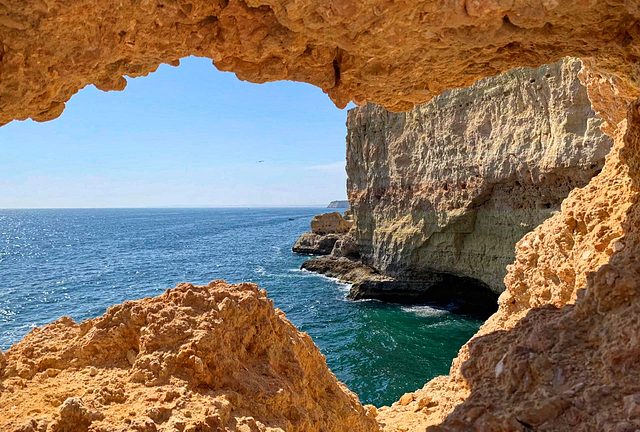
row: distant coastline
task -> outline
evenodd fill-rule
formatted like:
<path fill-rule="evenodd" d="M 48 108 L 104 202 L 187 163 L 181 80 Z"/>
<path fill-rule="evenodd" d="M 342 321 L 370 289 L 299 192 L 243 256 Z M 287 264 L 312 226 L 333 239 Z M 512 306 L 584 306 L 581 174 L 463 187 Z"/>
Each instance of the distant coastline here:
<path fill-rule="evenodd" d="M 350 208 L 350 205 L 348 200 L 335 200 L 330 203 L 327 207 L 328 208 L 337 208 L 346 209 Z"/>

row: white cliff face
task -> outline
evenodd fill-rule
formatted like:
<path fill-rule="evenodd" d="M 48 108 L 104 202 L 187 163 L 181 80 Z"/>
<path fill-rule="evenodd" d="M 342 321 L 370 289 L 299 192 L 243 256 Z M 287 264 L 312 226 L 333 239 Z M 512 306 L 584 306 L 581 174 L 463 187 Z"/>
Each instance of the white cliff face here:
<path fill-rule="evenodd" d="M 507 265 L 513 263 L 515 242 L 560 209 L 560 204 L 572 189 L 584 186 L 601 168 L 613 141 L 598 129 L 602 122 L 593 112 L 585 89 L 577 78 L 582 65 L 578 60 L 566 59 L 560 62 L 537 69 L 521 68 L 496 77 L 480 81 L 470 88 L 450 91 L 406 113 L 394 114 L 372 104 L 351 110 L 348 115 L 347 156 L 348 192 L 356 222 L 356 238 L 363 261 L 394 277 L 413 278 L 435 271 L 476 278 L 496 292 L 501 292 Z"/>

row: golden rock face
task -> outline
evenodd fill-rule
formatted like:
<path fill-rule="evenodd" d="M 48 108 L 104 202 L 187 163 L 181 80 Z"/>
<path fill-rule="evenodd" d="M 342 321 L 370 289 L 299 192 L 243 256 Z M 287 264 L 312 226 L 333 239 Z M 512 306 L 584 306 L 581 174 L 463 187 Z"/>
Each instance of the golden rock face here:
<path fill-rule="evenodd" d="M 329 371 L 323 357 L 308 335 L 299 332 L 255 284 L 228 285 L 221 280 L 205 286 L 181 285 L 157 297 L 127 302 L 110 308 L 103 316 L 77 324 L 67 317 L 33 331 L 6 352 L 6 365 L 0 373 L 0 430 L 7 431 L 98 432 L 157 431 L 315 431 L 321 428 L 334 431 L 377 431 L 377 424 L 350 391 Z"/>
<path fill-rule="evenodd" d="M 178 64 L 180 58 L 191 55 L 211 58 L 218 69 L 235 72 L 240 79 L 258 82 L 289 80 L 308 82 L 323 89 L 340 108 L 352 100 L 358 103 L 375 102 L 393 110 L 406 110 L 433 97 L 448 88 L 465 87 L 482 77 L 496 75 L 515 66 L 533 66 L 553 62 L 564 56 L 593 57 L 592 69 L 607 76 L 618 75 L 617 87 L 633 87 L 639 53 L 636 19 L 640 14 L 634 2 L 608 2 L 588 0 L 396 0 L 75 0 L 4 0 L 0 6 L 0 124 L 16 119 L 50 120 L 60 115 L 71 95 L 90 83 L 104 90 L 122 90 L 126 84 L 123 75 L 135 77 L 154 72 L 160 63 Z"/>
<path fill-rule="evenodd" d="M 355 218 L 359 252 L 364 261 L 387 274 L 408 279 L 433 271 L 477 279 L 499 294 L 503 291 L 507 267 L 515 258 L 515 245 L 522 237 L 559 211 L 562 202 L 572 190 L 585 186 L 601 169 L 614 141 L 599 129 L 603 122 L 592 111 L 588 93 L 577 77 L 583 66 L 579 60 L 566 58 L 558 62 L 535 69 L 517 68 L 498 76 L 480 80 L 468 88 L 448 91 L 406 113 L 391 113 L 373 104 L 351 109 L 347 119 L 347 189 Z"/>

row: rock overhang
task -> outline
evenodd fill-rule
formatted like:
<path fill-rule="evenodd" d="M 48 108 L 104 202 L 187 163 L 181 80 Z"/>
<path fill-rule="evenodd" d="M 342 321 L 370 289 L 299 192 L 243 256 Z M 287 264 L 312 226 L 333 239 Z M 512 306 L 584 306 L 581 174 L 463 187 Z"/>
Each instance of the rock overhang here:
<path fill-rule="evenodd" d="M 50 120 L 60 115 L 68 98 L 90 83 L 104 90 L 122 90 L 127 85 L 124 76 L 137 77 L 153 72 L 162 63 L 177 65 L 181 58 L 192 55 L 211 58 L 218 69 L 235 72 L 238 78 L 258 83 L 285 79 L 310 83 L 324 90 L 339 108 L 350 102 L 375 102 L 395 111 L 406 110 L 450 88 L 466 87 L 479 78 L 495 75 L 517 66 L 538 66 L 568 56 L 590 58 L 589 70 L 604 82 L 614 76 L 619 99 L 637 94 L 638 65 L 635 60 L 640 57 L 638 6 L 630 2 L 523 0 L 441 0 L 437 1 L 269 0 L 110 0 L 65 2 L 60 0 L 3 1 L 0 16 L 0 125 L 15 119 Z"/>

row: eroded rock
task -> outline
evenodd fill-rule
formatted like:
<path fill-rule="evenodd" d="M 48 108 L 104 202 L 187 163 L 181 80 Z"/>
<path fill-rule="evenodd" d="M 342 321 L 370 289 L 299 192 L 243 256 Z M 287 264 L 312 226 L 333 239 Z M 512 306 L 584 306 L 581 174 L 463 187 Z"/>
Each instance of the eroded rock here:
<path fill-rule="evenodd" d="M 615 143 L 602 171 L 586 187 L 573 191 L 562 205 L 562 211 L 525 236 L 517 245 L 515 263 L 510 267 L 505 282 L 507 289 L 500 297 L 498 311 L 462 349 L 452 365 L 450 375 L 430 382 L 415 394 L 432 396 L 438 403 L 437 409 L 410 415 L 416 404 L 378 409 L 378 418 L 388 431 L 420 431 L 433 424 L 429 431 L 498 430 L 519 430 L 527 425 L 538 430 L 568 431 L 623 430 L 640 427 L 630 402 L 637 393 L 636 377 L 640 376 L 637 339 L 640 334 L 640 280 L 637 249 L 630 251 L 628 245 L 640 242 L 639 170 L 640 164 L 640 100 L 628 109 L 628 119 L 621 122 L 615 136 Z M 614 246 L 620 242 L 627 245 L 621 249 Z"/>
<path fill-rule="evenodd" d="M 330 213 L 324 213 L 315 216 L 310 223 L 312 233 L 321 235 L 332 234 L 344 234 L 348 232 L 353 225 L 353 222 L 345 219 L 339 212 L 332 212 Z"/>
<path fill-rule="evenodd" d="M 353 226 L 353 221 L 344 219 L 340 212 L 334 212 L 316 215 L 310 223 L 311 232 L 303 233 L 298 239 L 292 248 L 292 251 L 300 254 L 321 255 L 326 255 L 331 254 L 335 246 L 339 242 L 337 251 L 342 251 L 336 253 L 351 253 L 349 249 L 351 246 L 346 238 L 346 234 L 350 231 Z"/>
<path fill-rule="evenodd" d="M 331 253 L 336 243 L 341 237 L 340 235 L 332 234 L 323 235 L 312 233 L 303 233 L 297 240 L 292 249 L 293 252 L 302 254 L 317 255 L 327 255 Z"/>
<path fill-rule="evenodd" d="M 0 12 L 0 125 L 15 119 L 49 120 L 60 115 L 71 95 L 90 83 L 104 90 L 121 90 L 127 85 L 123 76 L 142 76 L 154 71 L 160 63 L 179 64 L 179 59 L 191 55 L 211 58 L 219 69 L 235 72 L 240 79 L 261 82 L 287 79 L 311 83 L 326 92 L 338 106 L 343 107 L 351 100 L 361 105 L 369 100 L 397 111 L 406 110 L 450 88 L 465 88 L 480 78 L 498 74 L 516 66 L 538 66 L 568 56 L 593 58 L 592 71 L 604 77 L 618 76 L 616 87 L 627 93 L 637 91 L 638 8 L 634 1 L 551 1 L 439 0 L 435 1 L 345 0 L 227 0 L 144 0 L 126 3 L 119 0 L 6 0 Z"/>
<path fill-rule="evenodd" d="M 0 381 L 0 429 L 8 432 L 37 429 L 42 425 L 55 432 L 102 431 L 189 431 L 193 430 L 314 431 L 321 429 L 340 431 L 376 431 L 378 425 L 366 412 L 355 395 L 336 379 L 308 335 L 298 332 L 281 311 L 275 309 L 263 290 L 252 284 L 228 285 L 220 280 L 206 286 L 180 285 L 157 297 L 127 302 L 112 307 L 101 317 L 76 324 L 67 317 L 32 331 L 6 352 L 7 368 Z M 132 366 L 129 353 L 132 349 L 137 353 Z M 54 367 L 58 374 L 47 374 Z"/>
<path fill-rule="evenodd" d="M 562 392 L 568 395 L 570 407 L 540 425 L 548 430 L 631 430 L 638 427 L 633 405 L 624 398 L 637 393 L 638 360 L 638 261 L 640 214 L 637 206 L 639 161 L 637 103 L 625 123 L 627 105 L 638 96 L 638 4 L 632 1 L 490 1 L 298 1 L 284 0 L 216 1 L 8 0 L 0 10 L 0 124 L 19 119 L 49 120 L 61 114 L 67 99 L 90 83 L 104 90 L 122 90 L 126 83 L 122 75 L 141 76 L 155 70 L 161 62 L 177 65 L 179 59 L 190 54 L 212 58 L 219 69 L 235 71 L 240 78 L 258 82 L 281 79 L 305 81 L 324 89 L 339 107 L 351 100 L 376 102 L 395 110 L 406 110 L 450 88 L 466 87 L 478 78 L 495 75 L 515 66 L 537 66 L 569 55 L 583 58 L 587 66 L 582 75 L 597 113 L 606 120 L 606 132 L 617 135 L 617 147 L 600 175 L 565 201 L 562 211 L 519 242 L 515 266 L 510 269 L 500 310 L 461 352 L 448 377 L 436 379 L 414 394 L 414 400 L 401 409 L 376 411 L 389 429 L 410 430 L 446 420 L 439 430 L 522 430 L 517 408 Z M 164 357 L 160 348 L 194 336 L 199 343 L 209 331 L 189 333 L 191 320 L 164 339 L 154 329 L 173 316 L 140 321 L 135 305 L 147 312 L 144 301 L 117 306 L 102 318 L 79 325 L 64 319 L 35 331 L 7 352 L 2 395 L 4 429 L 42 430 L 47 421 L 24 418 L 20 426 L 13 421 L 26 413 L 25 400 L 42 408 L 41 416 L 50 417 L 69 392 L 83 391 L 93 382 L 74 379 L 89 364 L 107 364 L 115 382 L 140 394 L 129 398 L 135 420 L 118 414 L 104 427 L 153 428 L 143 411 L 156 387 L 145 385 L 164 377 L 153 364 L 180 365 L 177 381 L 187 383 L 190 376 L 221 391 L 216 396 L 186 385 L 179 393 L 190 416 L 172 423 L 172 428 L 222 428 L 230 422 L 250 430 L 273 426 L 304 429 L 308 418 L 333 430 L 374 430 L 349 392 L 317 393 L 318 410 L 298 399 L 309 395 L 303 391 L 267 399 L 236 380 L 237 364 L 211 360 L 217 351 L 205 340 L 202 356 L 197 342 Z M 228 346 L 247 349 L 244 359 L 261 358 L 261 345 L 239 345 L 237 335 L 252 337 L 254 323 L 242 311 L 216 340 L 225 341 L 226 333 L 235 339 Z M 307 359 L 319 357 L 309 341 L 300 334 L 282 345 L 284 351 Z M 233 295 L 216 304 L 220 314 L 252 308 Z M 305 384 L 329 381 L 327 389 L 337 389 L 325 367 L 302 369 L 313 374 Z M 204 300 L 186 290 L 181 312 L 193 311 Z M 139 356 L 132 367 L 126 359 L 131 335 L 138 335 Z M 243 388 L 228 392 L 206 376 L 220 366 L 224 383 Z M 436 406 L 417 409 L 425 391 Z M 407 423 L 394 425 L 394 415 L 402 416 L 413 409 Z M 275 322 L 272 336 L 293 334 Z M 40 378 L 52 384 L 46 393 L 36 386 Z M 560 371 L 548 382 L 546 371 L 552 366 Z M 236 412 L 236 407 L 255 413 L 254 419 Z M 109 327 L 109 318 L 118 323 L 128 322 L 119 329 Z"/>
<path fill-rule="evenodd" d="M 431 280 L 434 272 L 477 279 L 497 293 L 503 292 L 507 266 L 515 260 L 515 242 L 560 210 L 560 204 L 573 189 L 584 186 L 602 167 L 613 141 L 599 129 L 603 123 L 592 110 L 586 89 L 579 80 L 581 61 L 566 59 L 558 63 L 536 69 L 518 69 L 496 77 L 480 81 L 470 88 L 448 92 L 406 113 L 394 114 L 374 105 L 353 109 L 348 115 L 347 156 L 348 190 L 356 223 L 355 236 L 362 261 L 399 280 Z"/>

